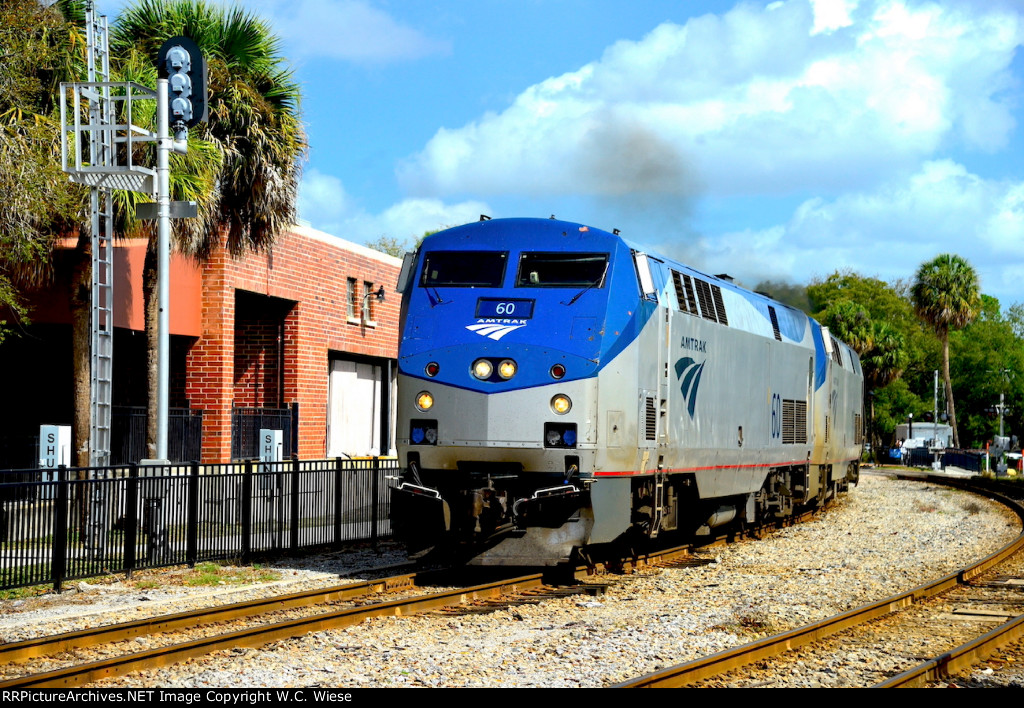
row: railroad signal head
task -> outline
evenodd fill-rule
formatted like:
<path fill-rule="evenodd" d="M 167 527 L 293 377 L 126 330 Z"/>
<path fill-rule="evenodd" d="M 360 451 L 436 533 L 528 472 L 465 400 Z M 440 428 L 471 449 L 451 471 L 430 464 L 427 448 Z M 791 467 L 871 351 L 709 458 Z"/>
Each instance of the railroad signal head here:
<path fill-rule="evenodd" d="M 168 78 L 169 102 L 169 117 L 173 132 L 178 134 L 195 125 L 208 119 L 207 70 L 205 58 L 194 41 L 187 37 L 182 36 L 168 39 L 162 46 L 158 54 L 157 65 L 160 78 Z"/>

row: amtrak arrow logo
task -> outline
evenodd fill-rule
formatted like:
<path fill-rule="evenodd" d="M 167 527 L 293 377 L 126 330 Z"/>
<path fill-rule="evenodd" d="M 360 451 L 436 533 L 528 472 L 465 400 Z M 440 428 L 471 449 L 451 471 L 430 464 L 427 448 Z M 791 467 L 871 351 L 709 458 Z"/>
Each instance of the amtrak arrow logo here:
<path fill-rule="evenodd" d="M 687 403 L 687 409 L 691 419 L 694 417 L 697 394 L 703 369 L 706 362 L 697 363 L 693 358 L 685 357 L 678 360 L 675 364 L 675 372 L 681 384 L 680 389 L 684 399 Z"/>
<path fill-rule="evenodd" d="M 519 324 L 512 325 L 508 324 L 488 323 L 483 323 L 466 326 L 466 329 L 496 341 L 513 331 L 527 325 Z"/>

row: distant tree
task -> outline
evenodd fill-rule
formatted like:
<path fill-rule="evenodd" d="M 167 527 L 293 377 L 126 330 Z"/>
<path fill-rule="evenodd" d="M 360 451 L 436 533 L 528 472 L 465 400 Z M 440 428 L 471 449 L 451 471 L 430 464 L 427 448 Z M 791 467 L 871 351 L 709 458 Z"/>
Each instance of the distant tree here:
<path fill-rule="evenodd" d="M 393 237 L 385 235 L 379 237 L 366 243 L 367 247 L 372 249 L 401 259 L 409 249 L 406 242 L 401 242 Z"/>
<path fill-rule="evenodd" d="M 882 435 L 879 427 L 876 406 L 876 391 L 889 385 L 901 375 L 907 363 L 906 341 L 899 330 L 885 320 L 873 320 L 865 309 L 858 304 L 849 300 L 838 300 L 831 303 L 821 316 L 821 321 L 836 336 L 851 346 L 860 358 L 865 380 L 865 403 L 869 413 L 871 441 L 874 450 L 879 450 Z M 883 420 L 893 417 L 896 413 L 885 410 Z"/>
<path fill-rule="evenodd" d="M 1008 308 L 1005 317 L 1008 323 L 1012 329 L 1016 337 L 1024 339 L 1024 303 L 1017 303 Z"/>
<path fill-rule="evenodd" d="M 921 420 L 927 412 L 931 410 L 931 403 L 930 398 L 927 402 L 911 390 L 906 380 L 896 379 L 888 385 L 873 392 L 872 401 L 874 412 L 873 423 L 874 429 L 879 437 L 885 436 L 885 443 L 895 442 L 893 434 L 897 425 L 906 422 L 908 415 L 913 415 L 915 420 Z"/>
<path fill-rule="evenodd" d="M 949 331 L 963 328 L 977 316 L 982 305 L 977 272 L 964 258 L 950 254 L 943 254 L 925 263 L 918 268 L 911 290 L 915 311 L 921 319 L 932 327 L 942 345 L 942 369 L 946 392 L 947 409 L 955 447 L 960 446 L 950 372 L 949 355 Z"/>
<path fill-rule="evenodd" d="M 859 303 L 844 299 L 831 303 L 821 316 L 821 324 L 827 326 L 832 334 L 850 346 L 861 357 L 872 348 L 874 331 L 871 316 Z"/>
<path fill-rule="evenodd" d="M 865 376 L 867 388 L 873 390 L 887 386 L 902 375 L 908 360 L 905 338 L 899 330 L 887 322 L 872 321 L 872 345 L 864 354 L 861 361 Z"/>
<path fill-rule="evenodd" d="M 884 323 L 901 336 L 899 376 L 908 378 L 911 390 L 923 390 L 924 386 L 930 390 L 933 370 L 937 368 L 940 356 L 938 342 L 926 330 L 915 314 L 909 295 L 909 286 L 903 281 L 885 282 L 876 278 L 865 277 L 848 270 L 835 272 L 826 278 L 816 280 L 808 286 L 808 294 L 813 305 L 812 315 L 821 322 L 826 310 L 834 303 L 841 300 L 851 300 L 866 309 L 874 328 Z"/>
<path fill-rule="evenodd" d="M 807 286 L 807 293 L 816 317 L 834 303 L 843 300 L 855 302 L 867 311 L 872 320 L 884 320 L 902 327 L 903 323 L 915 321 L 912 307 L 897 285 L 890 284 L 876 278 L 862 276 L 849 270 L 835 272 L 823 280 L 815 280 Z"/>
<path fill-rule="evenodd" d="M 401 241 L 393 237 L 386 235 L 382 235 L 377 238 L 366 243 L 367 247 L 398 258 L 402 258 L 407 252 L 413 251 L 418 249 L 425 238 L 444 229 L 449 227 L 438 229 L 425 231 L 421 236 L 412 241 L 407 240 Z"/>
<path fill-rule="evenodd" d="M 1024 341 L 1016 332 L 1010 317 L 993 311 L 994 298 L 983 296 L 983 314 L 960 331 L 950 335 L 951 376 L 959 407 L 958 422 L 962 440 L 974 447 L 980 447 L 998 433 L 998 411 L 995 407 L 1003 393 L 1008 408 L 1004 418 L 1006 433 L 1020 435 L 1024 424 Z"/>

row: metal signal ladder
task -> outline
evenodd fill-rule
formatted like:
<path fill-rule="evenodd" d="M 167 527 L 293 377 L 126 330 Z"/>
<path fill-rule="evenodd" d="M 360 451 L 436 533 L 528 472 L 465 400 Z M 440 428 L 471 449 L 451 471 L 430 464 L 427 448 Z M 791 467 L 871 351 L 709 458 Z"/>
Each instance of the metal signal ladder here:
<path fill-rule="evenodd" d="M 113 338 L 113 202 L 111 188 L 102 184 L 91 186 L 92 221 L 91 226 L 93 275 L 91 306 L 91 399 L 90 466 L 105 466 L 110 465 Z M 90 83 L 110 82 L 107 17 L 96 15 L 90 2 L 87 9 L 88 77 Z M 113 130 L 92 130 L 89 149 L 91 165 L 103 168 L 115 166 Z M 100 87 L 94 99 L 89 102 L 90 122 L 95 126 L 109 126 L 113 124 L 114 114 L 109 85 Z"/>

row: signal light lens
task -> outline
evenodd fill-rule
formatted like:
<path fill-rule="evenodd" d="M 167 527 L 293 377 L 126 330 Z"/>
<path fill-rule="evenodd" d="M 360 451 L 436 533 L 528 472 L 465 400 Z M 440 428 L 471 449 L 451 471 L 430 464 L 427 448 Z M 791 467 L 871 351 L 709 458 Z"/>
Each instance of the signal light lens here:
<path fill-rule="evenodd" d="M 421 411 L 426 411 L 432 408 L 434 401 L 433 396 L 428 392 L 424 391 L 417 394 L 415 401 L 416 407 Z"/>
<path fill-rule="evenodd" d="M 550 374 L 555 380 L 560 379 L 564 377 L 566 373 L 566 369 L 564 365 L 560 364 L 554 364 L 550 369 Z"/>
<path fill-rule="evenodd" d="M 440 368 L 438 362 L 429 362 L 425 367 L 425 373 L 430 377 L 435 377 L 439 372 Z"/>
<path fill-rule="evenodd" d="M 556 394 L 551 400 L 551 408 L 557 415 L 563 415 L 571 410 L 572 404 L 568 396 L 561 394 Z"/>
<path fill-rule="evenodd" d="M 489 379 L 493 373 L 493 364 L 486 359 L 479 359 L 472 365 L 472 373 L 477 379 L 485 381 Z"/>
<path fill-rule="evenodd" d="M 498 373 L 501 378 L 507 380 L 513 377 L 517 370 L 517 365 L 513 360 L 508 359 L 501 361 L 498 367 Z"/>

